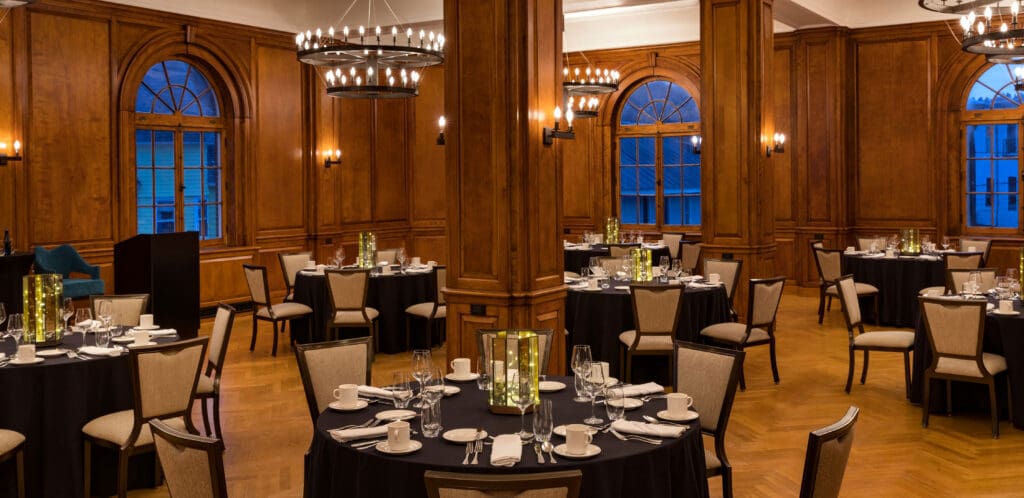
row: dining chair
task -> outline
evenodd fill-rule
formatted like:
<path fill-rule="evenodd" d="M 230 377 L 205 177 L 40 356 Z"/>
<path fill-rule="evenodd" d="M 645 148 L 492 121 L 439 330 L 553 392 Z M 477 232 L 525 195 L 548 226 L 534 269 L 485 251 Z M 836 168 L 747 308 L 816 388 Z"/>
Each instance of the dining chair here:
<path fill-rule="evenodd" d="M 196 397 L 200 403 L 205 433 L 210 437 L 223 438 L 220 416 L 220 383 L 236 310 L 231 305 L 220 303 L 217 309 L 210 338 L 209 351 L 205 373 L 200 376 L 197 386 Z M 213 415 L 213 431 L 211 431 L 209 412 L 212 408 Z M 208 401 L 212 402 L 212 407 L 208 406 Z"/>
<path fill-rule="evenodd" d="M 671 259 L 675 260 L 679 258 L 680 247 L 684 234 L 680 233 L 663 233 L 662 238 L 662 242 L 669 250 Z"/>
<path fill-rule="evenodd" d="M 886 245 L 886 237 L 857 237 L 858 245 L 858 251 L 871 251 L 874 245 L 874 249 L 880 251 L 885 249 Z"/>
<path fill-rule="evenodd" d="M 673 391 L 690 395 L 693 399 L 693 404 L 700 412 L 699 422 L 702 433 L 714 438 L 714 452 L 704 449 L 707 477 L 722 476 L 723 498 L 732 498 L 732 469 L 726 454 L 725 435 L 743 365 L 745 351 L 725 349 L 682 341 L 675 341 L 673 347 Z"/>
<path fill-rule="evenodd" d="M 991 241 L 987 240 L 973 239 L 960 239 L 960 252 L 981 252 L 982 256 L 980 266 L 987 265 L 991 248 Z"/>
<path fill-rule="evenodd" d="M 809 240 L 810 247 L 811 245 L 812 254 L 813 256 L 813 251 L 816 249 L 821 249 L 825 248 L 824 241 L 824 240 L 819 239 L 815 239 L 810 241 Z"/>
<path fill-rule="evenodd" d="M 703 244 L 701 243 L 687 243 L 683 242 L 681 246 L 680 251 L 680 270 L 686 271 L 694 275 L 696 271 L 700 266 L 700 261 Z"/>
<path fill-rule="evenodd" d="M 446 303 L 444 294 L 444 290 L 446 282 L 446 267 L 442 266 L 435 266 L 435 292 L 434 299 L 431 301 L 414 304 L 405 309 L 406 326 L 405 345 L 405 349 L 408 350 L 411 342 L 411 318 L 417 318 L 425 320 L 425 331 L 427 347 L 431 345 L 431 336 L 434 320 L 444 320 L 446 317 Z"/>
<path fill-rule="evenodd" d="M 545 473 L 510 474 L 453 473 L 428 470 L 423 476 L 428 498 L 511 497 L 556 498 L 575 498 L 579 496 L 582 479 L 582 470 L 561 471 Z"/>
<path fill-rule="evenodd" d="M 635 329 L 624 331 L 619 335 L 620 349 L 620 364 L 624 370 L 619 375 L 629 384 L 632 380 L 632 364 L 634 356 L 672 356 L 673 343 L 684 296 L 684 287 L 680 285 L 666 285 L 632 284 L 629 289 L 633 308 Z"/>
<path fill-rule="evenodd" d="M 944 253 L 942 256 L 945 270 L 956 269 L 979 269 L 981 265 L 982 253 Z M 923 296 L 947 294 L 956 294 L 959 288 L 950 289 L 948 285 L 927 287 L 919 291 L 919 295 Z"/>
<path fill-rule="evenodd" d="M 159 462 L 166 481 L 169 494 L 175 498 L 227 498 L 227 489 L 223 462 L 224 444 L 222 439 L 199 436 L 178 430 L 171 425 L 158 419 L 149 421 Z"/>
<path fill-rule="evenodd" d="M 995 376 L 1008 370 L 1005 357 L 997 354 L 982 352 L 987 302 L 982 300 L 965 300 L 931 297 L 919 297 L 929 343 L 933 356 L 931 364 L 924 372 L 922 407 L 922 427 L 928 427 L 930 411 L 930 393 L 931 381 L 935 379 L 946 379 L 947 415 L 952 415 L 952 400 L 951 381 L 986 384 L 989 392 L 993 439 L 999 437 L 999 415 L 995 390 Z M 1010 382 L 1007 382 L 1007 397 L 1011 420 L 1013 420 Z"/>
<path fill-rule="evenodd" d="M 859 408 L 851 406 L 843 417 L 833 424 L 813 431 L 809 434 L 799 498 L 834 498 L 838 497 L 853 442 L 855 424 L 859 414 Z"/>
<path fill-rule="evenodd" d="M 332 304 L 332 317 L 328 325 L 328 339 L 337 339 L 337 330 L 343 328 L 366 328 L 373 342 L 373 348 L 371 352 L 371 359 L 374 352 L 379 349 L 378 321 L 379 311 L 374 308 L 366 306 L 368 292 L 370 271 L 365 269 L 359 270 L 325 270 L 329 297 Z"/>
<path fill-rule="evenodd" d="M 308 407 L 314 426 L 318 417 L 334 399 L 333 390 L 342 384 L 352 384 L 371 385 L 371 350 L 368 336 L 356 338 L 334 341 L 296 345 L 295 352 Z"/>
<path fill-rule="evenodd" d="M 154 450 L 153 438 L 148 422 L 154 419 L 160 419 L 177 428 L 192 433 L 197 433 L 191 419 L 192 408 L 201 367 L 201 362 L 208 344 L 208 338 L 202 337 L 152 346 L 136 347 L 129 350 L 130 369 L 129 374 L 133 392 L 133 409 L 125 410 L 94 418 L 82 427 L 84 443 L 84 496 L 91 497 L 91 454 L 93 445 L 108 448 L 118 453 L 117 483 L 118 497 L 125 498 L 127 493 L 127 474 L 129 458 L 133 455 Z"/>
<path fill-rule="evenodd" d="M 578 273 L 570 271 L 564 271 L 563 274 L 563 278 L 567 279 L 570 278 L 580 278 L 580 276 Z"/>
<path fill-rule="evenodd" d="M 984 293 L 996 286 L 996 278 L 998 269 L 994 268 L 977 268 L 973 269 L 946 269 L 946 291 L 950 294 L 957 294 L 961 292 L 964 283 L 968 281 L 971 273 L 978 272 L 981 278 L 979 292 Z"/>
<path fill-rule="evenodd" d="M 629 255 L 631 247 L 625 246 L 613 245 L 609 247 L 610 255 L 613 258 L 620 258 L 623 256 Z"/>
<path fill-rule="evenodd" d="M 250 345 L 250 351 L 254 351 L 259 321 L 268 321 L 272 323 L 273 329 L 273 335 L 272 356 L 276 356 L 278 341 L 278 322 L 282 323 L 281 334 L 286 326 L 286 321 L 303 317 L 310 314 L 314 311 L 308 306 L 302 303 L 288 302 L 272 305 L 267 278 L 267 271 L 265 266 L 244 264 L 243 268 L 254 309 L 252 325 L 252 335 Z M 294 336 L 290 342 L 294 342 Z"/>
<path fill-rule="evenodd" d="M 24 459 L 24 448 L 25 436 L 18 432 L 4 429 L 0 429 L 0 463 L 5 462 L 12 458 L 15 458 L 16 468 L 16 479 L 18 498 L 25 498 Z"/>
<path fill-rule="evenodd" d="M 292 301 L 294 297 L 294 290 L 296 275 L 300 270 L 304 269 L 312 257 L 311 252 L 305 251 L 306 252 L 288 253 L 279 253 L 278 255 L 281 268 L 286 287 L 286 293 L 285 302 Z"/>
<path fill-rule="evenodd" d="M 775 329 L 777 312 L 784 288 L 786 276 L 763 279 L 750 279 L 749 284 L 747 324 L 732 322 L 724 322 L 708 326 L 700 331 L 700 336 L 716 344 L 740 350 L 753 346 L 769 344 L 771 365 L 774 381 L 778 385 L 779 379 L 776 356 Z M 745 391 L 745 379 L 741 368 L 740 375 L 740 389 Z"/>
<path fill-rule="evenodd" d="M 540 363 L 540 373 L 543 374 L 547 372 L 549 363 L 553 331 L 552 329 L 512 329 L 507 332 L 534 332 L 538 337 L 538 351 Z M 477 346 L 478 358 L 485 362 L 489 362 L 491 358 L 490 342 L 499 330 L 481 329 L 477 331 Z"/>
<path fill-rule="evenodd" d="M 849 359 L 848 375 L 845 387 L 845 392 L 850 393 L 855 367 L 855 351 L 863 351 L 864 358 L 862 367 L 861 384 L 865 384 L 869 361 L 869 352 L 874 351 L 897 352 L 903 353 L 905 377 L 905 394 L 909 399 L 911 378 L 910 367 L 910 353 L 914 347 L 915 332 L 893 330 L 889 331 L 875 331 L 865 332 L 858 300 L 852 275 L 845 275 L 838 280 L 839 297 L 842 307 L 848 333 Z"/>
<path fill-rule="evenodd" d="M 149 294 L 124 294 L 120 295 L 96 295 L 90 296 L 90 306 L 94 317 L 98 317 L 100 305 L 106 303 L 110 303 L 111 309 L 111 324 L 119 326 L 135 326 L 139 325 L 140 316 L 146 312 L 149 299 Z"/>
<path fill-rule="evenodd" d="M 397 255 L 398 249 L 385 249 L 376 251 L 376 263 L 383 262 L 387 262 L 391 264 L 395 263 Z"/>
<path fill-rule="evenodd" d="M 842 276 L 842 250 L 817 248 L 814 250 L 816 267 L 819 274 L 819 291 L 818 324 L 822 324 L 825 310 L 830 310 L 833 298 L 838 296 L 838 291 L 834 283 Z M 873 297 L 875 324 L 879 323 L 880 316 L 879 312 L 878 289 L 870 284 L 854 282 L 858 298 Z M 826 297 L 828 302 L 826 309 Z"/>
<path fill-rule="evenodd" d="M 721 281 L 725 287 L 730 311 L 730 316 L 733 321 L 737 320 L 738 316 L 733 306 L 735 293 L 742 266 L 742 260 L 728 259 L 706 259 L 704 262 L 704 277 L 708 278 L 711 273 L 716 273 L 720 275 Z"/>

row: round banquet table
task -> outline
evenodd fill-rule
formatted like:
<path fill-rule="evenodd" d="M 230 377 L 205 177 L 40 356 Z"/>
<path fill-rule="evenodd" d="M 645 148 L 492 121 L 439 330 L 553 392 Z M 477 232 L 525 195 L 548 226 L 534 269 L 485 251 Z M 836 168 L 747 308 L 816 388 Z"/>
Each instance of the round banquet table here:
<path fill-rule="evenodd" d="M 583 473 L 580 495 L 590 498 L 634 496 L 657 497 L 708 497 L 703 444 L 698 422 L 694 421 L 682 437 L 654 445 L 633 441 L 620 441 L 611 434 L 596 434 L 593 441 L 603 451 L 592 459 L 576 460 L 557 455 L 557 463 L 538 464 L 532 446 L 523 446 L 522 461 L 511 468 L 490 466 L 491 445 L 484 446 L 477 465 L 461 465 L 466 445 L 449 443 L 441 438 L 428 439 L 414 434 L 413 439 L 423 443 L 423 448 L 406 456 L 390 456 L 373 449 L 357 450 L 334 440 L 327 431 L 348 424 L 362 423 L 379 411 L 393 408 L 388 404 L 372 403 L 369 408 L 349 413 L 326 411 L 317 420 L 307 466 L 305 487 L 307 497 L 426 497 L 423 475 L 427 470 L 489 474 L 514 473 L 531 473 L 578 469 Z M 515 433 L 520 428 L 520 416 L 493 415 L 487 410 L 484 391 L 479 391 L 474 383 L 460 383 L 461 393 L 442 400 L 442 424 L 446 430 L 458 428 L 482 428 L 492 435 Z M 554 425 L 578 423 L 589 415 L 590 404 L 572 402 L 572 378 L 549 376 L 571 386 L 556 393 L 542 393 L 542 399 L 553 399 Z M 665 408 L 664 400 L 655 400 L 636 410 L 626 412 L 627 419 L 639 421 L 642 414 L 653 415 Z M 561 444 L 565 439 L 553 434 L 552 443 Z M 419 417 L 409 422 L 419 432 Z M 598 413 L 606 419 L 602 405 L 597 405 Z"/>
<path fill-rule="evenodd" d="M 379 310 L 378 327 L 381 353 L 394 353 L 404 351 L 406 327 L 405 309 L 411 305 L 434 300 L 436 293 L 436 272 L 399 274 L 397 270 L 391 275 L 370 276 L 366 305 Z M 324 275 L 299 271 L 296 276 L 293 301 L 304 304 L 313 309 L 313 313 L 305 318 L 291 320 L 291 334 L 297 343 L 321 342 L 325 340 L 333 309 Z M 368 333 L 364 329 L 348 328 L 339 330 L 339 338 L 364 336 Z M 414 346 L 421 335 L 412 332 L 410 339 Z M 431 337 L 431 343 L 440 343 L 440 337 Z M 412 327 L 422 327 L 422 322 L 413 322 Z M 436 320 L 435 325 L 443 322 Z"/>
<path fill-rule="evenodd" d="M 927 287 L 945 285 L 945 274 L 944 263 L 941 258 L 936 260 L 902 256 L 891 258 L 844 254 L 842 255 L 843 274 L 852 274 L 855 281 L 872 285 L 879 289 L 879 304 L 880 324 L 902 327 L 914 327 L 919 313 L 918 292 Z M 865 322 L 876 323 L 873 306 L 861 306 Z"/>
<path fill-rule="evenodd" d="M 79 497 L 83 496 L 84 476 L 82 427 L 90 420 L 99 416 L 133 407 L 133 397 L 129 374 L 129 355 L 82 360 L 60 356 L 47 359 L 36 365 L 10 365 L 0 368 L 0 428 L 15 430 L 25 435 L 25 466 L 26 496 L 55 497 Z M 117 453 L 94 445 L 92 493 L 103 496 L 116 494 Z M 147 453 L 131 458 L 129 470 L 129 488 L 153 487 L 154 453 Z M 4 462 L 0 475 L 0 497 L 16 497 L 14 465 Z M 63 349 L 76 348 L 81 345 L 81 334 L 75 333 L 64 337 Z M 10 356 L 16 351 L 13 339 L 0 342 L 0 351 Z M 156 342 L 171 342 L 172 338 L 155 338 Z"/>
<path fill-rule="evenodd" d="M 587 249 L 579 248 L 575 246 L 564 248 L 564 270 L 579 274 L 583 268 L 589 266 L 590 257 L 606 257 L 610 256 L 610 249 L 611 245 L 605 244 L 596 244 Z M 670 256 L 670 252 L 667 246 L 661 246 L 657 248 L 651 248 L 652 252 L 652 260 L 655 267 L 660 261 L 660 257 L 665 256 Z M 639 244 L 616 244 L 616 246 L 623 247 L 639 247 Z"/>
<path fill-rule="evenodd" d="M 629 292 L 612 288 L 596 291 L 584 291 L 570 288 L 566 300 L 566 327 L 569 333 L 566 349 L 567 356 L 571 355 L 573 344 L 590 344 L 592 358 L 609 362 L 609 371 L 617 376 L 620 368 L 619 353 L 619 333 L 635 328 L 633 307 Z M 730 317 L 728 299 L 724 286 L 702 287 L 689 285 L 685 288 L 681 312 L 675 335 L 677 339 L 692 342 L 699 342 L 699 332 L 709 325 L 728 321 Z M 664 382 L 669 370 L 666 365 L 662 372 L 652 376 Z M 642 376 L 633 378 L 636 383 Z M 634 368 L 641 368 L 638 361 Z M 645 358 L 644 363 L 651 363 Z"/>
<path fill-rule="evenodd" d="M 1024 397 L 1016 394 L 1024 391 L 1024 315 L 1003 316 L 989 312 L 986 316 L 983 343 L 983 352 L 1004 355 L 1007 363 L 1007 375 L 997 376 L 996 388 L 997 402 L 1001 414 L 1007 414 L 1007 402 L 1004 382 L 1009 381 L 1013 395 L 1013 426 L 1024 430 Z M 923 319 L 917 325 L 915 340 L 910 401 L 919 405 L 923 400 L 923 384 L 924 372 L 931 364 L 933 357 Z M 986 385 L 961 382 L 952 382 L 952 401 L 954 414 L 959 411 L 988 413 L 990 409 L 988 391 Z M 944 381 L 937 380 L 932 382 L 929 401 L 931 413 L 946 413 L 946 385 Z M 1015 300 L 1015 311 L 1022 311 L 1021 300 Z M 997 306 L 997 301 L 990 301 Z"/>

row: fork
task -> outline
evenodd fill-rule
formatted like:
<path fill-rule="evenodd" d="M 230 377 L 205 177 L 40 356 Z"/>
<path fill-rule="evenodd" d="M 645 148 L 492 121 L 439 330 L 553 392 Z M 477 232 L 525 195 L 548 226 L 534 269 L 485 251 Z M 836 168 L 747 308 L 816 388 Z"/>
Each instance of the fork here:
<path fill-rule="evenodd" d="M 636 441 L 643 442 L 649 444 L 655 445 L 659 445 L 663 442 L 661 440 L 649 438 L 643 436 L 637 435 L 623 435 L 613 429 L 609 431 L 617 438 L 623 441 Z"/>
<path fill-rule="evenodd" d="M 647 395 L 642 397 L 641 400 L 645 403 L 654 399 L 659 399 L 664 398 L 668 395 L 664 394 L 656 394 L 652 395 Z"/>
<path fill-rule="evenodd" d="M 461 463 L 463 465 L 469 464 L 470 455 L 473 453 L 475 445 L 473 442 L 467 442 L 465 450 L 465 457 Z"/>
<path fill-rule="evenodd" d="M 483 439 L 477 439 L 475 443 L 474 452 L 471 464 L 476 465 L 478 464 L 478 458 L 479 454 L 483 451 Z"/>

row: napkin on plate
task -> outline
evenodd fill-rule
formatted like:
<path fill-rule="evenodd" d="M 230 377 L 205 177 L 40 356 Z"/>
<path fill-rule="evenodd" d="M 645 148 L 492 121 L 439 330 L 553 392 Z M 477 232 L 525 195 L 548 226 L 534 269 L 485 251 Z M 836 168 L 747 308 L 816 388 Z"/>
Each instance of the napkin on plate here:
<path fill-rule="evenodd" d="M 711 283 L 693 282 L 691 282 L 686 285 L 693 287 L 700 288 L 712 288 L 717 287 L 721 285 L 721 283 L 722 282 L 713 284 Z"/>
<path fill-rule="evenodd" d="M 355 440 L 386 436 L 389 428 L 385 425 L 375 427 L 347 429 L 343 430 L 339 429 L 331 429 L 329 432 L 334 440 L 344 443 Z"/>
<path fill-rule="evenodd" d="M 117 356 L 123 351 L 119 348 L 103 348 L 95 346 L 84 346 L 79 348 L 79 352 L 92 356 Z"/>
<path fill-rule="evenodd" d="M 151 338 L 156 337 L 162 337 L 178 335 L 176 329 L 164 329 L 148 330 L 133 328 L 132 330 L 133 332 L 137 330 L 142 331 L 148 332 Z"/>
<path fill-rule="evenodd" d="M 372 386 L 360 385 L 358 388 L 358 394 L 365 396 L 386 399 L 393 399 L 393 395 L 391 391 L 384 389 Z"/>
<path fill-rule="evenodd" d="M 873 254 L 867 254 L 862 257 L 866 258 L 882 258 L 886 257 L 884 253 L 875 253 Z"/>
<path fill-rule="evenodd" d="M 622 387 L 623 395 L 627 397 L 631 397 L 642 396 L 650 394 L 664 394 L 664 387 L 655 382 L 649 382 L 645 384 Z"/>
<path fill-rule="evenodd" d="M 930 255 L 922 255 L 917 258 L 921 260 L 932 261 L 938 261 L 940 258 Z"/>
<path fill-rule="evenodd" d="M 664 438 L 679 438 L 685 431 L 687 427 L 676 426 L 664 424 L 654 424 L 620 419 L 612 422 L 611 429 L 621 433 L 625 433 L 652 436 Z"/>
<path fill-rule="evenodd" d="M 493 466 L 511 467 L 520 461 L 521 457 L 522 445 L 519 435 L 515 434 L 504 434 L 496 437 L 493 442 L 490 461 Z"/>
<path fill-rule="evenodd" d="M 655 249 L 659 249 L 665 247 L 664 245 L 657 243 L 644 243 L 642 248 Z"/>
<path fill-rule="evenodd" d="M 78 322 L 73 326 L 77 329 L 80 330 L 84 329 L 88 329 L 94 326 L 98 326 L 102 323 L 98 320 L 87 319 L 83 321 Z"/>

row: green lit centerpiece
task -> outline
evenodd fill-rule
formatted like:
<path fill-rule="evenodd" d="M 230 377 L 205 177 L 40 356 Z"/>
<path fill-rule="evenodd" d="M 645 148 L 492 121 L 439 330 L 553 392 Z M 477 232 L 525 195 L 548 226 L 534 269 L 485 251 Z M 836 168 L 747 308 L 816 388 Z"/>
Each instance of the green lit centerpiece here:
<path fill-rule="evenodd" d="M 637 282 L 647 282 L 653 280 L 653 251 L 639 247 L 630 249 L 630 255 L 632 262 L 631 269 L 632 271 L 631 280 Z"/>
<path fill-rule="evenodd" d="M 63 295 L 63 285 L 62 276 L 58 274 L 35 274 L 23 276 L 23 309 L 25 329 L 23 339 L 24 343 L 40 346 L 59 345 L 62 339 L 64 331 L 64 325 L 61 315 L 61 306 Z"/>
<path fill-rule="evenodd" d="M 377 265 L 376 256 L 377 243 L 375 232 L 359 232 L 357 264 L 360 268 L 373 268 Z"/>
<path fill-rule="evenodd" d="M 489 341 L 484 341 L 484 347 L 490 347 L 491 370 L 493 378 L 493 385 L 488 398 L 488 407 L 492 413 L 521 415 L 516 402 L 522 384 L 519 379 L 529 377 L 530 395 L 533 401 L 526 412 L 532 412 L 533 406 L 539 399 L 539 388 L 538 373 L 540 367 L 538 334 L 534 331 L 526 330 L 495 330 L 480 332 L 491 337 Z"/>
<path fill-rule="evenodd" d="M 901 254 L 915 256 L 921 254 L 921 242 L 919 230 L 915 228 L 910 228 L 906 229 L 901 229 L 901 235 L 902 243 Z"/>
<path fill-rule="evenodd" d="M 604 242 L 607 244 L 615 244 L 619 242 L 619 234 L 620 224 L 618 218 L 610 217 L 606 219 Z"/>

